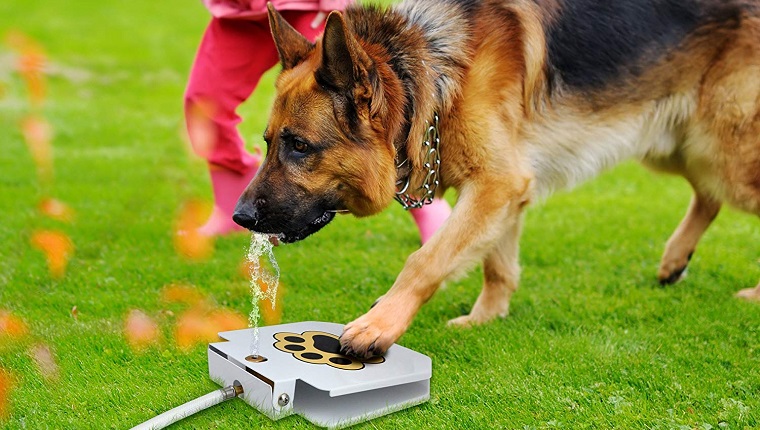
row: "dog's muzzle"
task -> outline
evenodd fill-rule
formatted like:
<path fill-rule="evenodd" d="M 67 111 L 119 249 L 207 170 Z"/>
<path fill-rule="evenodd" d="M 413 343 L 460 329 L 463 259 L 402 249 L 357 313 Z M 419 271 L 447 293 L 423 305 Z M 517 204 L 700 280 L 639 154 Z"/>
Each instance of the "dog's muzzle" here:
<path fill-rule="evenodd" d="M 253 232 L 275 236 L 282 242 L 287 243 L 295 242 L 303 239 L 319 230 L 330 222 L 335 216 L 335 210 L 326 210 L 315 207 L 311 210 L 297 215 L 293 212 L 285 210 L 278 210 L 271 214 L 271 208 L 267 208 L 267 201 L 262 198 L 252 201 L 242 198 L 238 202 L 232 217 L 233 221 L 239 225 Z"/>

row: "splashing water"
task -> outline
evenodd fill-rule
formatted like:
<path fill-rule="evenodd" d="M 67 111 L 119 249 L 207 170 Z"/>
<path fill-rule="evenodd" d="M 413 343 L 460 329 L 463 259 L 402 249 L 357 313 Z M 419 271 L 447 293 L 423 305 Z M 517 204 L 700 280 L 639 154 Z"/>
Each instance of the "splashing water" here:
<path fill-rule="evenodd" d="M 247 259 L 249 263 L 250 285 L 252 297 L 252 309 L 249 315 L 249 326 L 253 328 L 253 336 L 251 346 L 251 355 L 257 358 L 259 349 L 259 334 L 258 327 L 260 316 L 259 305 L 260 301 L 268 299 L 271 303 L 274 310 L 276 299 L 280 273 L 279 267 L 275 259 L 273 251 L 273 245 L 270 241 L 268 235 L 252 233 L 251 242 L 247 254 Z M 272 268 L 272 272 L 265 270 L 262 266 L 260 258 L 265 253 Z M 260 288 L 262 284 L 265 285 L 265 289 Z"/>

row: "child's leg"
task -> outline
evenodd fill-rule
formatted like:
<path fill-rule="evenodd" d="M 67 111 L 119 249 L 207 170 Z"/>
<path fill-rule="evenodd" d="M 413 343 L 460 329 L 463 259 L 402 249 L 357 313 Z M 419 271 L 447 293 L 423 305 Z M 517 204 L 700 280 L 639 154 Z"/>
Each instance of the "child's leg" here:
<path fill-rule="evenodd" d="M 264 73 L 278 63 L 278 56 L 267 21 L 251 21 L 212 18 L 199 47 L 191 72 L 185 95 L 185 111 L 188 129 L 192 130 L 199 114 L 209 114 L 216 131 L 212 145 L 206 145 L 201 141 L 191 141 L 194 149 L 211 163 L 244 174 L 260 161 L 245 150 L 243 141 L 236 128 L 241 120 L 235 109 L 250 96 Z M 283 11 L 282 16 L 312 42 L 321 32 L 324 24 L 315 29 L 310 25 L 317 13 L 310 11 Z"/>
<path fill-rule="evenodd" d="M 311 24 L 314 20 L 318 12 L 314 11 L 283 11 L 282 15 L 292 26 L 309 40 L 313 42 L 322 32 L 324 28 L 325 21 L 320 22 L 316 28 L 312 28 Z"/>
<path fill-rule="evenodd" d="M 226 20 L 213 18 L 205 32 L 192 69 L 185 96 L 185 116 L 191 143 L 196 153 L 209 161 L 215 204 L 211 217 L 200 230 L 203 234 L 212 235 L 224 234 L 242 229 L 230 219 L 239 196 L 255 174 L 261 161 L 260 154 L 251 154 L 245 150 L 244 142 L 237 130 L 237 126 L 241 120 L 236 111 L 237 107 L 250 96 L 264 73 L 278 63 L 278 57 L 267 21 Z M 314 30 L 310 25 L 317 12 L 284 11 L 283 16 L 312 41 L 321 32 L 322 26 Z"/>
<path fill-rule="evenodd" d="M 185 95 L 185 111 L 189 129 L 193 126 L 192 122 L 198 119 L 196 110 L 208 112 L 215 131 L 210 147 L 202 148 L 204 142 L 191 142 L 196 150 L 212 164 L 243 174 L 258 166 L 259 158 L 253 156 L 245 150 L 244 143 L 236 128 L 242 119 L 236 113 L 237 107 L 249 97 L 256 87 L 262 75 L 277 63 L 278 57 L 266 22 L 222 19 L 213 18 L 206 30 L 193 65 Z"/>
<path fill-rule="evenodd" d="M 431 204 L 423 206 L 417 209 L 413 209 L 409 211 L 413 217 L 420 233 L 421 240 L 422 244 L 428 241 L 447 219 L 451 213 L 451 207 L 443 198 L 435 198 Z"/>
<path fill-rule="evenodd" d="M 236 111 L 237 107 L 250 96 L 264 73 L 276 64 L 278 58 L 266 21 L 261 22 L 218 19 L 213 18 L 204 35 L 193 65 L 185 95 L 185 117 L 191 143 L 196 153 L 209 161 L 215 204 L 211 217 L 201 229 L 202 233 L 209 235 L 225 234 L 240 229 L 231 219 L 232 212 L 239 196 L 255 174 L 261 161 L 260 154 L 252 154 L 246 151 L 244 142 L 236 128 L 241 120 Z"/>

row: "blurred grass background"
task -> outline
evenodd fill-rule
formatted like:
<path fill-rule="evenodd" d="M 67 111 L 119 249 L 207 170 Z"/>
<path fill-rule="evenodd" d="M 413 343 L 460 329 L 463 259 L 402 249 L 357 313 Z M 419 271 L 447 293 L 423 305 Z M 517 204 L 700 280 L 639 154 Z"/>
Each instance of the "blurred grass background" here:
<path fill-rule="evenodd" d="M 26 0 L 0 3 L 0 93 L 0 310 L 22 319 L 28 327 L 25 337 L 0 337 L 0 369 L 11 377 L 0 427 L 9 429 L 128 428 L 217 387 L 207 376 L 205 347 L 177 348 L 173 330 L 183 305 L 161 300 L 162 288 L 176 282 L 192 284 L 217 306 L 246 315 L 251 308 L 247 281 L 238 271 L 250 238 L 245 235 L 218 239 L 213 257 L 197 263 L 178 256 L 172 243 L 172 226 L 184 200 L 211 195 L 205 165 L 190 155 L 181 137 L 183 88 L 196 47 L 209 17 L 199 1 L 56 1 Z M 522 242 L 523 278 L 509 318 L 469 330 L 446 328 L 445 321 L 468 311 L 480 291 L 481 270 L 447 285 L 426 305 L 400 343 L 432 357 L 434 369 L 431 402 L 367 423 L 357 428 L 490 428 L 537 429 L 550 428 L 747 429 L 760 427 L 760 350 L 760 307 L 732 298 L 737 289 L 754 286 L 760 276 L 757 260 L 760 229 L 756 218 L 725 209 L 700 244 L 685 282 L 661 289 L 654 278 L 663 245 L 687 207 L 691 191 L 682 179 L 655 175 L 630 162 L 571 192 L 562 193 L 529 210 Z M 310 240 L 276 249 L 284 287 L 283 322 L 318 320 L 346 323 L 362 314 L 391 285 L 408 254 L 418 247 L 418 236 L 411 218 L 395 205 L 382 214 L 365 220 L 342 216 Z M 19 126 L 32 110 L 6 38 L 14 30 L 40 43 L 47 55 L 47 96 L 40 112 L 53 128 L 54 181 L 41 184 Z M 240 401 L 232 401 L 185 420 L 173 428 L 311 428 L 307 421 L 295 416 L 273 423 Z M 43 254 L 29 245 L 33 234 L 40 229 L 57 229 L 68 235 L 76 248 L 63 279 L 51 278 Z M 252 146 L 260 145 L 272 94 L 272 72 L 241 111 L 245 121 L 240 128 Z M 142 352 L 131 349 L 124 335 L 124 320 L 136 308 L 156 321 L 162 341 Z M 74 222 L 64 223 L 39 215 L 38 200 L 49 195 L 62 200 L 78 213 Z M 44 375 L 31 351 L 36 344 L 48 345 L 60 374 L 55 380 Z"/>

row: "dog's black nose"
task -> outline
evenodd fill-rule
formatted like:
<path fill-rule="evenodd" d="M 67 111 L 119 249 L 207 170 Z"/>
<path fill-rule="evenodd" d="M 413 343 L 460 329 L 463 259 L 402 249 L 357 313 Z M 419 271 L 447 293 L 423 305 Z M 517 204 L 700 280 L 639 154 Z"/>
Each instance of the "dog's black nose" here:
<path fill-rule="evenodd" d="M 235 211 L 232 216 L 233 221 L 239 225 L 247 229 L 252 229 L 256 222 L 255 218 L 249 214 L 242 212 Z"/>
<path fill-rule="evenodd" d="M 238 202 L 232 216 L 233 221 L 244 228 L 251 230 L 258 220 L 258 215 L 255 206 L 242 198 Z"/>
<path fill-rule="evenodd" d="M 236 206 L 232 217 L 233 221 L 239 225 L 252 231 L 259 220 L 259 209 L 265 204 L 266 200 L 263 198 L 256 198 L 252 204 L 249 200 L 245 200 L 241 197 Z"/>

